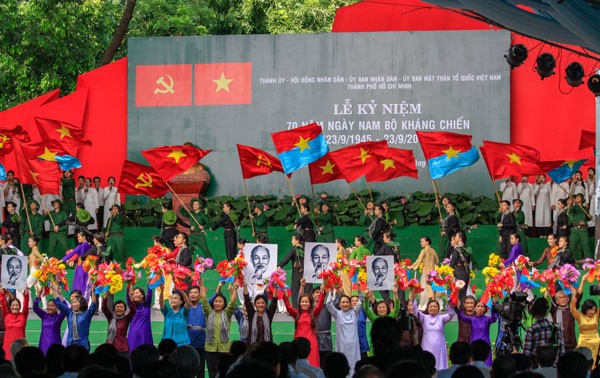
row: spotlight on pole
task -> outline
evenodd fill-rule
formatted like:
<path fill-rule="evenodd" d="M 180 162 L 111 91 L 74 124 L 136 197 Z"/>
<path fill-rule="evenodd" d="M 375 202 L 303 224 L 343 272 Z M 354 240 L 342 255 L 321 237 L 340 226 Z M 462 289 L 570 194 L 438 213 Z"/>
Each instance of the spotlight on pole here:
<path fill-rule="evenodd" d="M 537 57 L 536 62 L 537 66 L 535 68 L 542 80 L 553 75 L 555 66 L 556 66 L 556 62 L 554 56 L 550 53 L 543 53 Z"/>
<path fill-rule="evenodd" d="M 565 71 L 565 78 L 568 84 L 573 87 L 576 87 L 583 84 L 584 71 L 583 67 L 580 63 L 576 62 L 571 62 L 567 67 Z"/>
<path fill-rule="evenodd" d="M 516 44 L 512 46 L 508 49 L 508 54 L 504 56 L 507 62 L 511 67 L 511 68 L 515 68 L 523 64 L 526 59 L 527 59 L 528 55 L 528 51 L 526 47 L 522 44 Z"/>
<path fill-rule="evenodd" d="M 600 96 L 600 76 L 599 74 L 595 74 L 590 76 L 588 80 L 587 85 L 590 91 L 596 96 Z"/>

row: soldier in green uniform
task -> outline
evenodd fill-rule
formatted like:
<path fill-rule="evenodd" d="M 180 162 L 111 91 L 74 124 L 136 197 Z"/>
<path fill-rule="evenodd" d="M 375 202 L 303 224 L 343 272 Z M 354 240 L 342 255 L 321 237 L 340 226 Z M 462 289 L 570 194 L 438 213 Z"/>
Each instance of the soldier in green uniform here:
<path fill-rule="evenodd" d="M 23 184 L 23 194 L 26 200 L 28 201 L 33 199 L 33 185 L 31 184 Z"/>
<path fill-rule="evenodd" d="M 254 227 L 254 233 L 253 235 L 256 239 L 258 243 L 260 239 L 264 243 L 269 243 L 268 234 L 268 221 L 266 216 L 263 212 L 263 209 L 260 204 L 255 204 L 253 210 L 255 215 L 248 215 L 252 220 Z"/>
<path fill-rule="evenodd" d="M 317 208 L 316 210 L 319 214 L 320 226 L 318 230 L 319 232 L 318 241 L 322 242 L 333 243 L 335 242 L 334 223 L 334 217 L 330 211 L 329 206 L 326 202 L 322 202 L 320 214 Z"/>
<path fill-rule="evenodd" d="M 72 177 L 72 173 L 69 169 L 63 172 L 63 178 L 61 178 L 61 184 L 62 189 L 61 191 L 62 195 L 63 207 L 65 212 L 67 216 L 74 215 L 76 211 L 75 188 L 75 181 Z"/>
<path fill-rule="evenodd" d="M 25 254 L 29 254 L 31 251 L 28 241 L 29 237 L 36 237 L 41 241 L 44 227 L 44 218 L 38 211 L 40 206 L 38 202 L 32 199 L 28 201 L 29 209 L 23 208 L 21 211 L 21 222 L 22 220 L 21 229 L 21 249 Z"/>
<path fill-rule="evenodd" d="M 569 243 L 571 247 L 572 253 L 576 261 L 582 260 L 585 258 L 594 258 L 587 230 L 587 225 L 588 217 L 586 213 L 587 209 L 584 212 L 584 196 L 582 193 L 578 193 L 575 198 L 575 203 L 571 205 L 568 212 L 569 222 L 571 227 L 571 231 Z"/>
<path fill-rule="evenodd" d="M 362 215 L 360 217 L 358 225 L 363 226 L 364 228 L 363 236 L 367 242 L 366 247 L 371 249 L 373 245 L 373 240 L 370 238 L 368 230 L 370 225 L 372 224 L 376 217 L 374 214 L 374 201 L 368 201 Z"/>
<path fill-rule="evenodd" d="M 525 213 L 521 210 L 523 202 L 519 199 L 515 199 L 513 202 L 513 212 L 516 222 L 517 233 L 519 236 L 521 245 L 525 256 L 528 256 L 528 246 L 526 234 L 527 226 L 525 223 Z"/>
<path fill-rule="evenodd" d="M 188 241 L 188 245 L 194 254 L 199 250 L 201 250 L 204 256 L 212 259 L 212 256 L 209 250 L 206 239 L 206 234 L 205 230 L 206 228 L 210 229 L 211 223 L 209 218 L 202 209 L 203 202 L 197 198 L 193 198 L 190 202 L 190 206 L 192 209 L 190 214 L 182 205 L 180 208 L 180 212 L 182 216 L 189 219 L 190 231 Z"/>
<path fill-rule="evenodd" d="M 49 244 L 48 255 L 51 257 L 62 257 L 68 248 L 67 241 L 67 233 L 68 227 L 66 223 L 68 217 L 66 213 L 61 210 L 62 202 L 63 201 L 57 200 L 52 201 L 53 210 L 51 213 L 47 208 L 44 220 L 50 220 L 51 229 L 49 235 Z"/>
<path fill-rule="evenodd" d="M 111 207 L 110 214 L 111 216 L 108 221 L 105 235 L 107 247 L 111 250 L 115 259 L 121 263 L 125 263 L 127 259 L 123 230 L 124 216 L 123 218 L 121 207 L 115 204 Z"/>

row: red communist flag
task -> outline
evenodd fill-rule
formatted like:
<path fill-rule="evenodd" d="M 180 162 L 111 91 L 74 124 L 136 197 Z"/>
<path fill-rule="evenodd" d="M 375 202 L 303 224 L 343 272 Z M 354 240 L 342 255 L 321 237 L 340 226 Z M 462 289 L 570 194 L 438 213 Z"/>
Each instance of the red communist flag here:
<path fill-rule="evenodd" d="M 239 63 L 222 63 L 200 64 L 195 65 L 195 78 L 194 105 L 221 105 L 252 104 L 252 63 L 248 62 L 241 62 Z"/>
<path fill-rule="evenodd" d="M 309 165 L 309 172 L 312 185 L 313 184 L 321 184 L 340 179 L 345 179 L 340 170 L 334 162 L 329 153 Z"/>
<path fill-rule="evenodd" d="M 500 143 L 497 142 L 483 141 L 483 145 L 480 149 L 489 171 L 490 175 L 494 180 L 512 176 L 516 176 L 540 174 L 545 173 L 540 168 L 537 163 L 539 161 L 540 155 L 536 149 L 524 145 Z"/>
<path fill-rule="evenodd" d="M 331 157 L 340 170 L 347 182 L 351 182 L 367 174 L 371 171 L 379 168 L 379 161 L 375 156 L 387 156 L 388 150 L 387 141 L 384 140 L 376 142 L 365 142 L 343 148 L 329 153 Z"/>
<path fill-rule="evenodd" d="M 174 65 L 140 65 L 136 66 L 135 90 L 137 107 L 164 106 L 192 106 L 192 64 L 176 64 Z"/>
<path fill-rule="evenodd" d="M 203 150 L 189 144 L 175 146 L 163 146 L 141 151 L 141 153 L 160 176 L 166 181 L 184 172 L 199 162 L 199 161 L 213 150 Z"/>
<path fill-rule="evenodd" d="M 43 140 L 57 140 L 69 154 L 76 155 L 77 149 L 83 146 L 91 146 L 91 141 L 84 139 L 83 123 L 86 107 L 88 89 L 79 89 L 72 93 L 42 106 L 37 109 L 34 116 L 38 129 Z"/>
<path fill-rule="evenodd" d="M 395 148 L 388 148 L 388 152 L 387 156 L 375 155 L 380 164 L 378 168 L 374 169 L 367 173 L 366 178 L 367 182 L 377 182 L 386 181 L 394 178 L 403 177 L 412 177 L 418 180 L 418 171 L 417 173 L 415 158 L 412 150 L 408 150 Z"/>
<path fill-rule="evenodd" d="M 254 147 L 237 144 L 239 158 L 242 171 L 242 175 L 244 179 L 248 179 L 254 177 L 269 174 L 275 172 L 275 171 L 283 173 L 283 168 L 279 159 L 268 153 L 260 149 Z"/>
<path fill-rule="evenodd" d="M 119 182 L 119 191 L 124 194 L 145 195 L 155 198 L 161 197 L 170 190 L 169 189 L 166 183 L 156 172 L 152 167 L 125 160 Z"/>

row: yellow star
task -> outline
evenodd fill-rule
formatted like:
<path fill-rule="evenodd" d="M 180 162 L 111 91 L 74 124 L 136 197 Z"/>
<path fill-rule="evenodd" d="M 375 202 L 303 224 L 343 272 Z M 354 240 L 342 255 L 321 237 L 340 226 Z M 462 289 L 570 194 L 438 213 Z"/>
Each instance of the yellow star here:
<path fill-rule="evenodd" d="M 217 84 L 217 87 L 215 92 L 219 92 L 220 90 L 224 90 L 228 92 L 230 92 L 229 85 L 229 83 L 233 81 L 233 79 L 227 79 L 222 71 L 220 78 L 212 81 Z"/>
<path fill-rule="evenodd" d="M 30 173 L 35 182 L 37 183 L 38 179 L 37 181 L 37 177 L 39 174 L 32 171 L 30 171 Z"/>
<path fill-rule="evenodd" d="M 61 140 L 65 137 L 73 138 L 71 137 L 70 130 L 63 124 L 61 124 L 61 128 L 57 129 L 56 131 L 60 134 L 60 138 Z"/>
<path fill-rule="evenodd" d="M 332 164 L 329 159 L 327 161 L 326 165 L 322 166 L 318 166 L 322 169 L 321 175 L 327 174 L 334 174 L 333 170 L 335 166 L 335 164 Z"/>
<path fill-rule="evenodd" d="M 178 164 L 181 157 L 186 157 L 187 155 L 180 149 L 176 149 L 178 150 L 174 150 L 166 156 L 174 159 L 176 164 Z"/>
<path fill-rule="evenodd" d="M 48 161 L 56 161 L 55 155 L 56 157 L 57 153 L 53 152 L 51 152 L 47 147 L 43 147 L 45 148 L 45 150 L 43 154 L 38 156 L 40 159 Z"/>
<path fill-rule="evenodd" d="M 578 162 L 578 160 L 567 160 L 561 165 L 566 165 L 571 169 L 573 169 L 574 164 Z"/>
<path fill-rule="evenodd" d="M 293 145 L 300 148 L 300 153 L 301 153 L 306 149 L 310 149 L 310 147 L 308 143 L 310 140 L 310 138 L 304 138 L 301 136 L 299 136 L 299 141 L 295 144 Z"/>
<path fill-rule="evenodd" d="M 510 159 L 509 165 L 511 163 L 515 163 L 519 165 L 523 165 L 521 164 L 521 160 L 522 158 L 520 156 L 513 152 L 514 153 L 508 154 L 505 155 Z"/>
<path fill-rule="evenodd" d="M 0 148 L 4 148 L 4 144 L 11 139 L 5 135 L 0 133 Z"/>
<path fill-rule="evenodd" d="M 390 159 L 385 159 L 380 161 L 380 163 L 384 165 L 384 171 L 385 171 L 389 168 L 391 168 L 396 169 L 396 168 L 394 164 L 395 163 L 394 160 Z"/>
<path fill-rule="evenodd" d="M 361 160 L 364 165 L 365 163 L 368 158 L 372 158 L 371 154 L 370 156 L 369 153 L 371 151 L 362 148 L 359 150 L 361 150 L 360 154 L 358 158 L 361 159 Z"/>
<path fill-rule="evenodd" d="M 452 158 L 458 158 L 458 153 L 462 151 L 460 150 L 456 150 L 451 146 L 449 146 L 449 148 L 445 150 L 442 150 L 442 152 L 446 154 L 446 160 L 450 160 Z"/>

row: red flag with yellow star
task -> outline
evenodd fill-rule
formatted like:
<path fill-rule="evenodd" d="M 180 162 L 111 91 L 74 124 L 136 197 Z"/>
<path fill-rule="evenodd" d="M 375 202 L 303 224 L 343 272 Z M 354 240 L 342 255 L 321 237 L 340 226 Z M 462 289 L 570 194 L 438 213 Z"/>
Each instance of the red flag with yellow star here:
<path fill-rule="evenodd" d="M 37 109 L 34 118 L 42 140 L 55 140 L 61 144 L 63 149 L 67 151 L 69 155 L 76 155 L 77 149 L 83 146 L 91 146 L 91 142 L 84 138 L 83 123 L 86 107 L 88 89 L 80 89 L 68 95 L 46 104 Z"/>
<path fill-rule="evenodd" d="M 223 63 L 195 64 L 194 69 L 195 73 L 194 98 L 195 105 L 227 105 L 248 104 L 252 104 L 252 63 L 248 62 L 239 62 L 235 63 Z"/>
<path fill-rule="evenodd" d="M 537 164 L 539 160 L 540 156 L 539 152 L 535 149 L 528 146 L 516 144 L 510 144 L 487 141 L 483 141 L 483 145 L 480 149 L 489 172 L 493 180 L 514 176 L 532 175 L 545 173 Z"/>
<path fill-rule="evenodd" d="M 19 143 L 20 149 L 25 159 L 30 160 L 43 160 L 56 162 L 56 155 L 68 155 L 68 153 L 58 141 L 54 140 L 45 140 L 40 142 L 27 144 Z"/>
<path fill-rule="evenodd" d="M 280 160 L 272 155 L 260 149 L 254 147 L 237 144 L 237 146 L 243 178 L 247 179 L 258 176 L 265 175 L 275 172 L 275 171 L 284 173 Z"/>
<path fill-rule="evenodd" d="M 20 125 L 15 128 L 10 130 L 0 130 L 0 156 L 4 156 L 13 151 L 14 144 L 14 140 L 26 143 L 30 141 L 29 135 Z"/>
<path fill-rule="evenodd" d="M 379 168 L 380 164 L 377 156 L 388 156 L 388 146 L 386 140 L 374 142 L 365 142 L 343 148 L 329 153 L 334 162 L 340 170 L 347 182 L 351 182 L 371 172 L 371 171 Z"/>
<path fill-rule="evenodd" d="M 417 173 L 415 158 L 412 150 L 399 149 L 389 147 L 387 156 L 382 156 L 375 154 L 379 164 L 378 168 L 374 169 L 367 173 L 366 178 L 367 182 L 381 182 L 400 177 L 412 177 L 418 180 L 418 171 Z"/>
<path fill-rule="evenodd" d="M 55 161 L 40 160 L 36 158 L 32 159 L 27 159 L 22 149 L 22 144 L 15 143 L 14 149 L 16 160 L 16 169 L 15 176 L 19 177 L 22 184 L 35 184 L 38 188 L 41 194 L 58 194 L 59 190 L 61 173 L 60 172 L 58 163 Z"/>
<path fill-rule="evenodd" d="M 167 146 L 163 146 L 141 151 L 141 153 L 155 170 L 158 175 L 166 181 L 184 172 L 199 162 L 204 157 L 209 154 L 213 150 L 205 150 L 197 148 L 191 144 L 183 144 L 185 145 Z"/>
<path fill-rule="evenodd" d="M 330 155 L 330 152 L 318 160 L 310 164 L 309 165 L 309 172 L 312 185 L 313 184 L 321 184 L 340 179 L 344 179 L 344 177 Z"/>
<path fill-rule="evenodd" d="M 156 172 L 152 167 L 125 160 L 119 182 L 119 192 L 124 194 L 141 195 L 146 195 L 153 198 L 161 197 L 169 191 L 169 189 L 166 183 Z"/>

